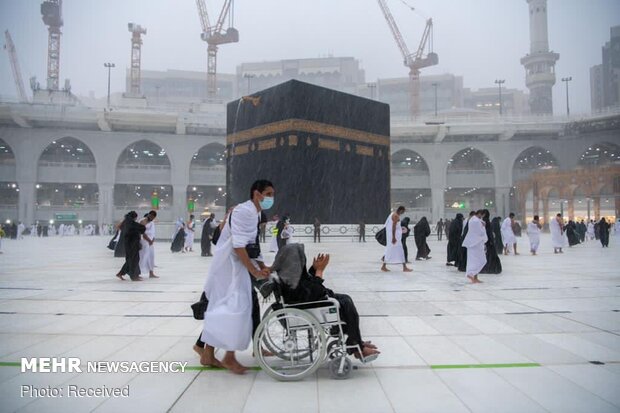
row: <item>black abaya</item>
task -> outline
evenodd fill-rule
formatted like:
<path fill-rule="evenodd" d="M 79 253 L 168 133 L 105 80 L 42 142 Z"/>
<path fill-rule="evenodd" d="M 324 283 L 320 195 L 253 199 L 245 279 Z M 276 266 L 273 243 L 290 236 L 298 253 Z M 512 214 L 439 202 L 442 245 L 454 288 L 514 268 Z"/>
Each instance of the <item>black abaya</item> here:
<path fill-rule="evenodd" d="M 609 225 L 603 217 L 599 223 L 599 238 L 603 247 L 608 247 L 609 239 L 610 223 Z"/>
<path fill-rule="evenodd" d="M 125 221 L 123 221 L 119 226 L 120 235 L 114 249 L 114 257 L 125 257 L 125 240 L 124 238 L 125 232 L 123 228 Z"/>
<path fill-rule="evenodd" d="M 119 273 L 120 276 L 127 274 L 132 279 L 138 278 L 141 273 L 140 268 L 140 259 L 139 255 L 140 247 L 140 240 L 146 229 L 145 226 L 130 219 L 126 219 L 123 224 L 123 228 L 125 249 L 125 262 Z M 121 240 L 123 237 L 122 233 Z"/>
<path fill-rule="evenodd" d="M 463 219 L 461 214 L 461 217 L 458 217 L 451 222 L 449 228 L 448 232 L 447 257 L 446 262 L 449 263 L 453 262 L 457 262 L 458 258 L 459 251 L 461 246 L 461 235 L 463 228 Z"/>
<path fill-rule="evenodd" d="M 491 226 L 493 237 L 495 247 L 496 251 L 503 251 L 504 248 L 503 241 L 501 233 L 501 218 L 499 217 L 495 217 L 491 222 Z"/>
<path fill-rule="evenodd" d="M 179 252 L 183 250 L 185 239 L 185 232 L 183 228 L 179 228 L 179 229 L 174 238 L 171 245 L 171 251 L 174 252 Z"/>
<path fill-rule="evenodd" d="M 214 220 L 212 218 L 208 218 L 203 224 L 201 235 L 201 256 L 211 256 L 211 238 L 213 234 L 213 228 L 211 228 L 211 224 Z"/>
<path fill-rule="evenodd" d="M 427 220 L 423 217 L 414 227 L 414 237 L 417 249 L 416 259 L 427 259 L 431 251 L 426 241 L 431 232 L 430 227 Z"/>
<path fill-rule="evenodd" d="M 569 245 L 569 246 L 573 246 L 578 244 L 580 243 L 578 234 L 577 233 L 575 224 L 571 221 L 566 225 L 565 229 Z"/>
<path fill-rule="evenodd" d="M 491 223 L 488 215 L 484 215 L 483 220 L 485 223 L 485 228 L 487 237 L 487 241 L 485 244 L 485 251 L 487 262 L 483 268 L 479 273 L 488 274 L 498 274 L 502 272 L 502 266 L 501 261 L 498 255 L 493 237 L 493 232 L 491 227 Z"/>
<path fill-rule="evenodd" d="M 459 261 L 455 262 L 455 266 L 457 266 L 459 271 L 464 272 L 466 271 L 467 261 L 467 248 L 461 246 L 461 247 L 459 249 L 458 260 Z M 465 238 L 468 232 L 468 228 L 469 220 L 468 220 L 464 227 L 463 233 L 460 239 L 460 245 L 461 245 Z"/>

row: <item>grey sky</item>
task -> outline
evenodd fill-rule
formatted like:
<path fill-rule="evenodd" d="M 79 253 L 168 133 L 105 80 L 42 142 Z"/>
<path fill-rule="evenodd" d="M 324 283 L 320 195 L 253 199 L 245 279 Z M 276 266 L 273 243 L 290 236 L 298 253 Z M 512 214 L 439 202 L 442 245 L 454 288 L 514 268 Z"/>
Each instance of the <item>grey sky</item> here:
<path fill-rule="evenodd" d="M 386 77 L 405 77 L 408 73 L 376 0 L 236 0 L 235 5 L 235 26 L 240 32 L 240 43 L 222 46 L 218 54 L 218 71 L 231 74 L 241 62 L 325 56 L 352 56 L 361 60 L 368 81 Z M 130 57 L 130 36 L 126 24 L 132 21 L 147 27 L 148 33 L 144 38 L 142 68 L 155 70 L 176 69 L 206 71 L 206 44 L 200 40 L 200 25 L 194 0 L 63 0 L 64 25 L 61 46 L 61 84 L 70 77 L 74 93 L 84 95 L 93 90 L 98 97 L 106 93 L 107 77 L 103 62 L 109 61 L 117 64 L 112 76 L 112 91 L 125 91 L 124 73 Z M 493 81 L 498 78 L 506 79 L 505 87 L 525 89 L 524 70 L 518 60 L 529 51 L 529 31 L 526 0 L 406 0 L 424 15 L 433 18 L 435 51 L 439 54 L 439 65 L 425 70 L 421 74 L 453 73 L 464 77 L 464 87 L 476 88 L 494 86 Z M 571 111 L 590 112 L 589 67 L 601 62 L 601 47 L 609 38 L 609 27 L 620 24 L 620 0 L 549 0 L 549 48 L 561 54 L 555 70 L 559 79 L 554 88 L 554 110 L 556 114 L 565 113 L 565 92 L 560 77 L 571 75 Z M 36 75 L 41 84 L 45 84 L 46 70 L 47 33 L 39 12 L 41 0 L 0 0 L 0 30 L 9 29 L 16 45 L 26 87 L 29 76 Z M 416 49 L 424 26 L 424 19 L 397 0 L 387 1 L 410 49 Z M 3 50 L 0 59 L 0 95 L 16 95 L 7 53 Z M 216 18 L 223 0 L 207 1 L 212 21 Z"/>

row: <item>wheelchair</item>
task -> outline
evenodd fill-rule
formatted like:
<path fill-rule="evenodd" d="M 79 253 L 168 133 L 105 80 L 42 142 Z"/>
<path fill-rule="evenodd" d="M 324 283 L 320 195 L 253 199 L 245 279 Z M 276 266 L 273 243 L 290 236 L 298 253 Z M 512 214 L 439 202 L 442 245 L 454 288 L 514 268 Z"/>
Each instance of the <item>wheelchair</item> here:
<path fill-rule="evenodd" d="M 280 381 L 292 381 L 301 380 L 312 374 L 322 365 L 326 363 L 332 379 L 347 379 L 354 367 L 347 351 L 351 350 L 363 353 L 359 345 L 351 346 L 346 344 L 347 336 L 343 330 L 344 322 L 340 320 L 339 302 L 333 298 L 317 301 L 292 304 L 286 304 L 283 299 L 281 283 L 276 275 L 272 275 L 269 281 L 261 286 L 259 292 L 266 300 L 273 295 L 275 300 L 265 311 L 253 339 L 253 349 L 259 365 L 270 377 Z M 362 362 L 372 361 L 361 358 Z"/>

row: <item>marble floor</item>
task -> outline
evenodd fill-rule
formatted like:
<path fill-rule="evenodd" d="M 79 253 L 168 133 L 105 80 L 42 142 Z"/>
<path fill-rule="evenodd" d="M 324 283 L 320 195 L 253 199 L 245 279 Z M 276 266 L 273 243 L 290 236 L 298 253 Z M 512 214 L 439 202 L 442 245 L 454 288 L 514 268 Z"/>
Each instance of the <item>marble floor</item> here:
<path fill-rule="evenodd" d="M 503 257 L 503 274 L 482 276 L 483 284 L 467 285 L 464 274 L 445 266 L 445 241 L 431 240 L 432 260 L 413 263 L 414 273 L 404 274 L 395 266 L 389 274 L 379 271 L 382 248 L 372 240 L 363 245 L 347 240 L 305 244 L 307 254 L 331 253 L 331 262 L 326 273 L 326 284 L 334 290 L 350 294 L 358 306 L 364 338 L 374 341 L 382 351 L 381 357 L 370 365 L 358 365 L 348 380 L 331 380 L 325 367 L 302 382 L 276 382 L 257 368 L 240 377 L 220 370 L 201 370 L 192 346 L 201 329 L 201 323 L 191 318 L 189 305 L 198 299 L 211 260 L 197 253 L 170 254 L 168 242 L 156 243 L 157 279 L 138 283 L 122 282 L 113 276 L 122 263 L 106 249 L 107 237 L 27 238 L 19 241 L 3 240 L 0 258 L 0 411 L 5 412 L 257 412 L 372 412 L 620 412 L 620 242 L 613 236 L 608 250 L 595 241 L 567 249 L 563 255 L 552 254 L 549 236 L 543 236 L 540 256 L 526 255 L 528 238 L 518 239 L 523 255 Z M 21 357 L 77 357 L 85 361 L 185 361 L 195 368 L 182 373 L 22 373 L 19 364 Z M 72 385 L 90 388 L 130 386 L 129 398 L 22 397 L 22 385 L 37 388 L 61 388 Z M 249 350 L 239 356 L 244 364 L 256 366 Z"/>

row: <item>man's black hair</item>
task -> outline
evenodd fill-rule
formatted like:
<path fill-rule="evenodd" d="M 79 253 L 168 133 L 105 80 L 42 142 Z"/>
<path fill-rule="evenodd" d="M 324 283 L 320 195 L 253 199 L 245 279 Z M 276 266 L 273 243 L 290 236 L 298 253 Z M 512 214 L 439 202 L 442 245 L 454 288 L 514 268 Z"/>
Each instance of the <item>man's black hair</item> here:
<path fill-rule="evenodd" d="M 251 198 L 252 200 L 254 191 L 256 190 L 261 193 L 269 187 L 275 188 L 271 181 L 262 179 L 254 182 L 251 187 L 250 192 L 250 200 Z"/>

